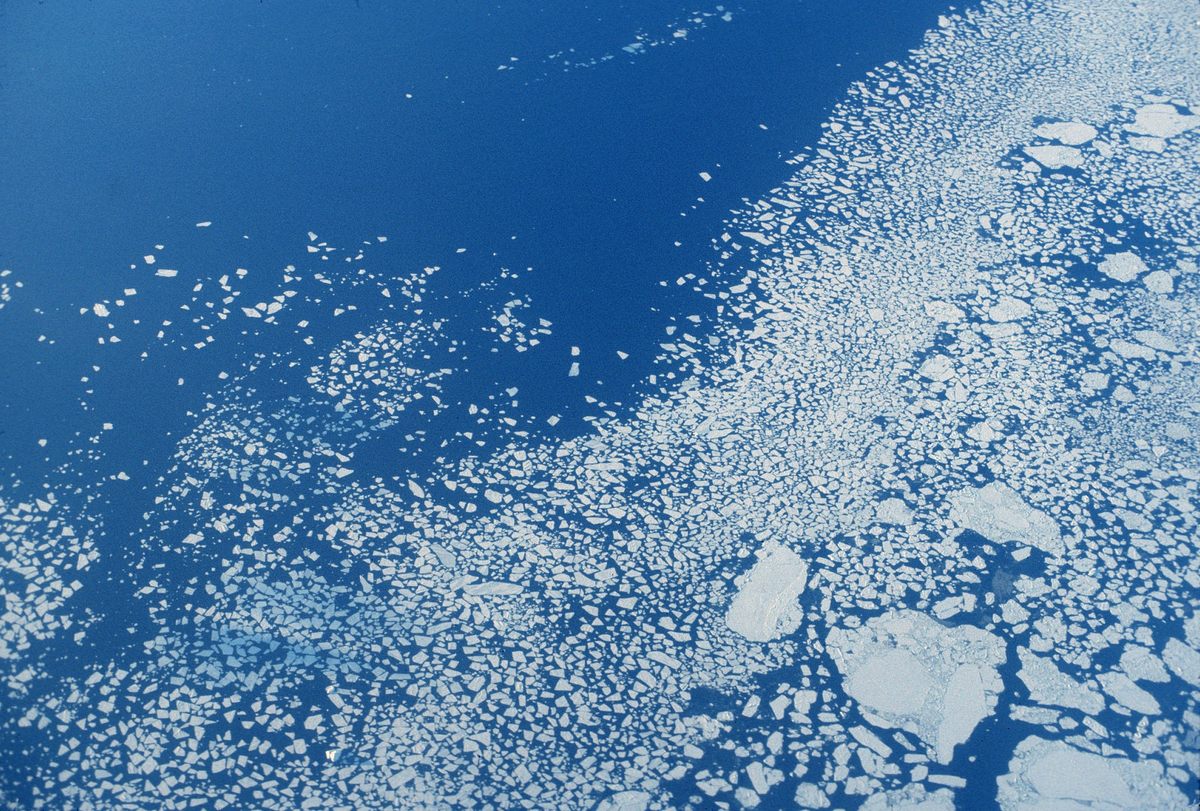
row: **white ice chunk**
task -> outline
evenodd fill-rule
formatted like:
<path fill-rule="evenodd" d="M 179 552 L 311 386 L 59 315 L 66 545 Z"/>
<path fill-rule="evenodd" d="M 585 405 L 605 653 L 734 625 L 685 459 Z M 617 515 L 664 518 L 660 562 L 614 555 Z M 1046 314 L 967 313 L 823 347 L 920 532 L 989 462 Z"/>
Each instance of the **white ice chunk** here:
<path fill-rule="evenodd" d="M 1142 259 L 1132 252 L 1125 251 L 1111 255 L 1102 260 L 1098 267 L 1100 271 L 1114 280 L 1125 283 L 1133 280 L 1142 273 L 1146 272 L 1148 269 Z"/>
<path fill-rule="evenodd" d="M 464 586 L 463 591 L 468 594 L 483 596 L 506 596 L 518 594 L 524 590 L 522 584 L 500 581 L 490 581 Z"/>
<path fill-rule="evenodd" d="M 1170 639 L 1166 644 L 1162 657 L 1168 668 L 1180 678 L 1196 687 L 1200 687 L 1200 653 L 1177 639 Z"/>
<path fill-rule="evenodd" d="M 991 633 L 969 625 L 946 627 L 927 615 L 905 609 L 876 617 L 857 629 L 833 628 L 826 641 L 829 653 L 844 680 L 844 691 L 873 715 L 876 723 L 901 727 L 918 735 L 933 748 L 934 757 L 943 764 L 952 761 L 955 747 L 968 739 L 979 722 L 993 712 L 1003 686 L 997 668 L 1006 658 L 1004 642 Z"/>
<path fill-rule="evenodd" d="M 731 630 L 752 641 L 765 642 L 790 633 L 799 625 L 800 615 L 796 600 L 805 588 L 808 568 L 806 562 L 790 550 L 776 544 L 768 544 L 759 553 L 759 560 L 745 576 L 726 614 L 726 623 Z"/>
<path fill-rule="evenodd" d="M 989 317 L 996 322 L 1006 322 L 1018 320 L 1027 316 L 1032 312 L 1031 306 L 1024 300 L 1009 296 L 1001 296 L 1000 301 L 989 309 Z"/>
<path fill-rule="evenodd" d="M 939 322 L 950 323 L 961 321 L 965 318 L 965 314 L 962 309 L 948 302 L 940 300 L 931 300 L 924 303 L 924 308 L 927 315 Z"/>
<path fill-rule="evenodd" d="M 1051 659 L 1037 656 L 1023 646 L 1018 651 L 1021 667 L 1017 675 L 1029 691 L 1030 700 L 1038 704 L 1078 709 L 1090 715 L 1094 715 L 1104 710 L 1105 702 L 1099 693 L 1083 686 L 1059 669 Z"/>
<path fill-rule="evenodd" d="M 951 520 L 996 542 L 1016 541 L 1030 545 L 1052 555 L 1061 555 L 1065 549 L 1059 528 L 1051 517 L 1027 504 L 1016 491 L 1001 482 L 993 482 L 981 488 L 964 488 L 949 496 Z"/>
<path fill-rule="evenodd" d="M 919 370 L 920 375 L 930 380 L 939 382 L 944 381 L 950 378 L 954 375 L 954 370 L 952 362 L 950 358 L 941 354 L 935 354 L 927 359 L 922 365 Z"/>
<path fill-rule="evenodd" d="M 1125 673 L 1115 672 L 1100 674 L 1097 678 L 1106 693 L 1123 706 L 1144 715 L 1158 715 L 1161 711 L 1159 704 L 1150 693 L 1139 687 Z"/>
<path fill-rule="evenodd" d="M 651 798 L 647 792 L 635 790 L 628 790 L 619 792 L 601 800 L 595 807 L 595 811 L 644 811 L 648 808 Z"/>
<path fill-rule="evenodd" d="M 1169 138 L 1187 131 L 1200 125 L 1200 116 L 1180 113 L 1173 105 L 1159 103 L 1146 105 L 1138 109 L 1134 123 L 1125 128 L 1134 133 L 1162 138 Z"/>
<path fill-rule="evenodd" d="M 1088 143 L 1096 137 L 1097 131 L 1095 127 L 1082 122 L 1055 122 L 1041 125 L 1036 128 L 1035 132 L 1038 136 L 1051 140 L 1055 140 L 1062 144 L 1077 146 Z"/>
<path fill-rule="evenodd" d="M 929 791 L 920 783 L 914 783 L 898 789 L 874 794 L 860 806 L 861 811 L 954 811 L 955 807 L 953 792 L 945 788 Z"/>
<path fill-rule="evenodd" d="M 1072 168 L 1079 168 L 1083 162 L 1083 155 L 1080 150 L 1070 146 L 1052 145 L 1039 145 L 1024 148 L 1024 152 L 1031 158 L 1049 169 Z"/>
<path fill-rule="evenodd" d="M 876 508 L 876 519 L 882 523 L 889 524 L 908 525 L 912 523 L 913 511 L 901 500 L 897 498 L 889 498 L 880 502 Z"/>
<path fill-rule="evenodd" d="M 1173 278 L 1167 271 L 1157 270 L 1148 274 L 1142 279 L 1142 283 L 1152 292 L 1162 294 L 1167 294 L 1173 292 Z"/>
<path fill-rule="evenodd" d="M 1126 809 L 1156 809 L 1160 811 L 1180 811 L 1189 807 L 1186 797 L 1165 777 L 1162 765 L 1154 760 L 1132 761 L 1124 758 L 1106 757 L 1079 749 L 1064 741 L 1052 741 L 1032 736 L 1019 743 L 1009 764 L 1010 773 L 997 779 L 999 806 L 1006 811 L 1033 811 L 1037 809 L 1105 809 L 1111 811 Z"/>

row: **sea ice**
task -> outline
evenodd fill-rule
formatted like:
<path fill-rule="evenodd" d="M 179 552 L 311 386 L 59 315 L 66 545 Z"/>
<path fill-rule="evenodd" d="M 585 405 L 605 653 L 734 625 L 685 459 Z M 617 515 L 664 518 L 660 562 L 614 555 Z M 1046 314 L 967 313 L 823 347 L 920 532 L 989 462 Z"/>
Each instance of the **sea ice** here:
<path fill-rule="evenodd" d="M 800 617 L 796 599 L 805 589 L 808 566 L 795 552 L 776 544 L 769 544 L 759 551 L 759 559 L 745 577 L 732 601 L 725 618 L 726 623 L 730 629 L 752 641 L 765 642 L 790 633 L 798 626 Z"/>
<path fill-rule="evenodd" d="M 992 482 L 980 488 L 965 488 L 956 492 L 949 497 L 951 520 L 996 542 L 1016 541 L 1030 545 L 1052 555 L 1061 555 L 1064 551 L 1064 545 L 1059 528 L 1052 518 L 1027 504 L 1013 489 L 1000 482 Z"/>

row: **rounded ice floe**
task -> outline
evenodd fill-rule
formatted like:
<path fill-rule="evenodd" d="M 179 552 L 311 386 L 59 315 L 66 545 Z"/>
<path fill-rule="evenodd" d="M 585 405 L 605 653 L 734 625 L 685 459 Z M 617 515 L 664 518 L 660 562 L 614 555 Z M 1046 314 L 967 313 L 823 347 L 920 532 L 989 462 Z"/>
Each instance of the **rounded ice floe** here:
<path fill-rule="evenodd" d="M 942 354 L 935 354 L 926 360 L 919 369 L 920 375 L 934 382 L 941 382 L 950 379 L 955 373 L 952 359 Z"/>
<path fill-rule="evenodd" d="M 768 544 L 758 554 L 760 559 L 745 576 L 726 613 L 725 621 L 730 629 L 751 641 L 766 642 L 792 632 L 798 626 L 801 616 L 795 601 L 805 588 L 808 568 L 804 560 L 790 550 L 776 544 Z"/>
<path fill-rule="evenodd" d="M 1095 127 L 1082 122 L 1054 122 L 1038 126 L 1034 131 L 1038 136 L 1070 146 L 1078 146 L 1088 143 L 1096 137 L 1097 131 Z"/>
<path fill-rule="evenodd" d="M 980 488 L 964 488 L 949 496 L 950 517 L 956 523 L 996 542 L 1022 542 L 1052 555 L 1061 555 L 1065 548 L 1058 525 L 1051 517 L 1027 504 L 1015 490 L 1000 482 L 992 482 Z"/>
<path fill-rule="evenodd" d="M 900 727 L 914 733 L 931 746 L 936 761 L 948 764 L 956 746 L 967 740 L 979 722 L 993 712 L 1002 686 L 997 669 L 1006 659 L 1004 642 L 993 634 L 972 626 L 946 627 L 925 614 L 904 609 L 875 617 L 859 628 L 833 628 L 827 639 L 827 649 L 843 679 L 844 691 L 861 705 L 865 715 L 877 725 Z"/>
<path fill-rule="evenodd" d="M 1154 760 L 1134 761 L 1118 757 L 1107 757 L 1080 749 L 1065 741 L 1052 741 L 1032 736 L 1019 743 L 1009 765 L 1009 773 L 997 779 L 999 806 L 1006 811 L 1032 811 L 1036 809 L 1102 809 L 1106 811 L 1149 809 L 1172 811 L 1191 807 L 1183 793 L 1165 778 L 1163 766 Z"/>
<path fill-rule="evenodd" d="M 1145 287 L 1152 292 L 1162 294 L 1167 294 L 1172 292 L 1174 287 L 1174 282 L 1172 276 L 1166 271 L 1158 270 L 1148 274 L 1141 280 Z"/>
<path fill-rule="evenodd" d="M 1125 283 L 1132 281 L 1148 269 L 1142 259 L 1132 252 L 1126 251 L 1108 256 L 1099 263 L 1099 270 L 1113 280 Z"/>
<path fill-rule="evenodd" d="M 882 523 L 906 526 L 912 523 L 913 517 L 913 511 L 900 498 L 886 498 L 876 506 L 876 520 Z"/>
<path fill-rule="evenodd" d="M 1161 138 L 1170 138 L 1200 125 L 1200 116 L 1180 112 L 1174 105 L 1163 103 L 1155 103 L 1142 106 L 1136 112 L 1135 121 L 1126 128 L 1129 132 Z"/>

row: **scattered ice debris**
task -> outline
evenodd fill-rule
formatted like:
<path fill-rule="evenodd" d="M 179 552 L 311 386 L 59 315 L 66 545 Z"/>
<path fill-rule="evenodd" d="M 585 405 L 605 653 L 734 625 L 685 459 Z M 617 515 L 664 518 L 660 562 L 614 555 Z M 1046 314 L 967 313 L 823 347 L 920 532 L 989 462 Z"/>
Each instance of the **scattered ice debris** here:
<path fill-rule="evenodd" d="M 639 31 L 634 39 L 620 47 L 621 52 L 633 56 L 640 56 L 655 48 L 667 47 L 688 41 L 690 35 L 705 28 L 715 19 L 728 23 L 734 19 L 733 14 L 721 4 L 712 8 L 693 11 L 663 24 L 654 31 Z M 545 62 L 550 65 L 556 65 L 563 71 L 594 67 L 614 60 L 612 51 L 599 56 L 581 57 L 571 49 L 547 55 Z"/>
<path fill-rule="evenodd" d="M 745 576 L 726 613 L 725 622 L 731 630 L 752 641 L 765 642 L 793 632 L 803 618 L 796 601 L 806 586 L 808 567 L 804 560 L 794 552 L 778 544 L 767 544 L 758 553 L 758 560 Z"/>
<path fill-rule="evenodd" d="M 1037 0 L 947 15 L 912 56 L 862 76 L 785 182 L 745 206 L 714 239 L 714 280 L 687 272 L 677 282 L 725 309 L 709 335 L 678 319 L 643 398 L 579 431 L 520 434 L 514 385 L 484 402 L 459 401 L 449 384 L 466 350 L 445 337 L 423 284 L 371 269 L 361 246 L 342 248 L 313 235 L 281 271 L 194 272 L 155 291 L 170 307 L 97 294 L 109 316 L 81 318 L 105 355 L 80 371 L 89 390 L 141 324 L 147 344 L 198 351 L 217 333 L 240 343 L 246 363 L 227 362 L 146 497 L 129 557 L 105 562 L 146 622 L 122 652 L 52 669 L 62 649 L 86 652 L 93 527 L 44 492 L 4 491 L 4 606 L 16 623 L 0 622 L 0 669 L 9 691 L 35 805 L 43 807 L 515 807 L 887 807 L 941 809 L 969 797 L 1008 736 L 984 737 L 981 722 L 1035 726 L 998 785 L 1003 807 L 1177 807 L 1200 773 L 1195 736 L 1200 663 L 1197 605 L 1198 391 L 1197 132 L 1184 99 L 1195 97 L 1194 7 L 1171 1 L 1050 6 Z M 531 345 L 538 335 L 521 291 L 504 289 L 482 306 L 488 347 Z M 71 474 L 129 486 L 130 476 L 87 437 Z M 744 556 L 749 537 L 804 540 L 764 547 L 752 566 Z M 295 347 L 261 353 L 267 330 Z M 443 415 L 468 422 L 440 435 Z M 1003 664 L 1016 671 L 1001 702 Z M 683 22 L 654 34 L 674 43 Z"/>

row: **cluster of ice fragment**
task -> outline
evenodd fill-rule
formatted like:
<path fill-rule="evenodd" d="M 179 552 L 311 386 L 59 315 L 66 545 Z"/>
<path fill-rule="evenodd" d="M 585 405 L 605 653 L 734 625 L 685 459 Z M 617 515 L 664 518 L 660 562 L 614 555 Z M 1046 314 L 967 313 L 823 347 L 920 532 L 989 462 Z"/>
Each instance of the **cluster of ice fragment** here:
<path fill-rule="evenodd" d="M 372 450 L 418 409 L 441 413 L 445 345 L 413 324 L 432 323 L 416 283 L 394 290 L 366 271 L 341 279 L 298 262 L 261 289 L 239 274 L 181 296 L 189 317 L 149 327 L 167 345 L 201 350 L 230 318 L 242 329 L 289 329 L 308 347 L 307 313 L 347 327 L 321 357 L 275 358 L 304 370 L 300 388 L 269 396 L 253 385 L 260 358 L 216 391 L 183 440 L 139 527 L 140 561 L 125 574 L 152 633 L 75 674 L 40 667 L 10 691 L 36 694 L 17 719 L 36 807 L 514 808 L 841 807 L 942 809 L 980 800 L 1006 807 L 1178 808 L 1200 773 L 1194 729 L 1200 724 L 1197 524 L 1200 319 L 1200 139 L 1190 101 L 1200 97 L 1193 7 L 1169 0 L 1135 4 L 996 2 L 943 22 L 904 64 L 888 64 L 859 81 L 787 181 L 735 216 L 715 244 L 727 289 L 708 293 L 723 318 L 711 343 L 684 333 L 662 348 L 690 373 L 583 435 L 539 441 L 513 431 L 484 455 L 444 453 L 408 470 L 371 467 Z M 28 585 L 4 589 L 8 609 L 33 629 L 70 597 L 73 560 L 90 542 L 63 534 L 65 555 L 42 561 L 46 510 L 17 504 L 5 542 Z M 1032 729 L 1000 780 L 971 767 L 988 725 Z M 136 328 L 131 293 L 82 308 L 106 347 Z M 3 641 L 28 663 L 55 634 L 5 630 Z M 342 253 L 312 235 L 307 253 L 315 267 Z M 519 344 L 516 306 L 497 327 Z M 176 285 L 151 254 L 139 270 Z"/>

